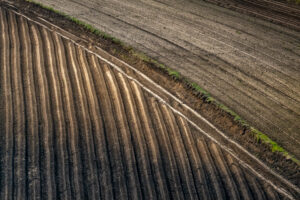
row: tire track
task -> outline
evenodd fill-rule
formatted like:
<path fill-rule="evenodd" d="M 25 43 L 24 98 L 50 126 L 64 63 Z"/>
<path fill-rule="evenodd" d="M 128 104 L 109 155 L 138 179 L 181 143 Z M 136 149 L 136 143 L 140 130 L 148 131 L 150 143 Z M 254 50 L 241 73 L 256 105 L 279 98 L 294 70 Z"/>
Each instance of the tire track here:
<path fill-rule="evenodd" d="M 162 15 L 157 16 L 158 20 L 155 21 L 151 20 L 151 15 L 154 15 L 155 12 L 150 10 L 152 8 L 148 6 L 145 8 L 144 6 L 138 7 L 134 6 L 135 4 L 129 6 L 128 3 L 124 4 L 120 3 L 120 7 L 113 7 L 113 8 L 109 5 L 107 5 L 101 9 L 114 16 L 122 16 L 122 8 L 126 7 L 129 13 L 125 21 L 131 24 L 135 24 L 146 29 L 150 32 L 155 34 L 160 37 L 163 37 L 165 40 L 168 36 L 164 37 L 164 33 L 162 32 L 160 27 L 167 25 L 172 25 L 173 26 L 166 27 L 169 33 L 177 33 L 173 34 L 170 40 L 176 44 L 180 45 L 180 46 L 189 48 L 189 51 L 195 51 L 195 47 L 200 48 L 204 46 L 211 46 L 212 49 L 216 49 L 216 46 L 224 45 L 236 49 L 235 45 L 228 43 L 222 42 L 219 38 L 224 39 L 222 35 L 218 34 L 218 37 L 212 37 L 213 43 L 211 41 L 205 42 L 209 38 L 203 37 L 207 33 L 202 33 L 202 29 L 207 29 L 207 26 L 199 25 L 199 21 L 196 23 L 187 23 L 188 20 L 184 21 L 184 16 L 172 15 L 172 20 L 168 19 L 168 15 Z M 289 72 L 287 75 L 285 71 L 287 69 L 281 66 L 277 66 L 273 68 L 279 72 L 279 73 L 287 76 L 291 79 L 296 73 Z M 168 8 L 167 11 L 173 13 L 174 13 L 174 9 Z M 246 55 L 254 57 L 251 53 Z M 211 27 L 212 32 L 216 33 Z M 268 67 L 273 67 L 272 65 L 268 65 Z M 145 12 L 148 8 L 150 11 Z M 188 34 L 184 29 L 185 30 L 189 30 Z M 177 21 L 181 22 L 179 25 Z M 201 32 L 198 32 L 200 28 Z M 202 45 L 204 41 L 205 45 Z M 121 17 L 116 17 L 119 19 Z M 161 11 L 164 13 L 164 10 Z M 201 39 L 198 38 L 201 37 Z M 296 72 L 296 70 L 293 71 Z"/>
<path fill-rule="evenodd" d="M 158 95 L 101 57 L 59 34 L 6 10 L 0 8 L 0 28 L 1 34 L 0 85 L 0 111 L 5 117 L 0 130 L 1 145 L 0 152 L 1 157 L 0 174 L 0 194 L 6 199 L 101 199 L 222 199 L 226 198 L 239 199 L 282 199 L 290 194 L 275 187 L 245 166 L 234 154 L 229 153 L 202 133 L 188 117 L 182 114 L 170 105 Z"/>
<path fill-rule="evenodd" d="M 270 114 L 266 119 L 265 114 L 259 114 L 262 113 L 268 113 L 269 111 L 263 106 L 259 107 L 264 111 L 258 112 L 253 112 L 253 109 L 250 109 L 249 103 L 241 105 L 241 101 L 237 101 L 234 99 L 230 98 L 230 100 L 226 99 L 231 96 L 227 94 L 224 94 L 224 92 L 216 91 L 219 85 L 228 85 L 229 82 L 224 82 L 226 83 L 215 85 L 217 84 L 212 84 L 219 78 L 211 78 L 211 81 L 204 81 L 204 77 L 206 76 L 206 74 L 203 74 L 203 76 L 199 77 L 198 81 L 207 86 L 204 87 L 211 87 L 211 92 L 219 95 L 221 92 L 222 96 L 227 95 L 222 100 L 226 101 L 230 101 L 230 107 L 233 107 L 240 104 L 240 108 L 242 108 L 245 110 L 239 109 L 238 110 L 242 116 L 246 116 L 247 114 L 247 119 L 250 121 L 255 121 L 262 130 L 263 128 L 265 132 L 269 132 L 272 133 L 274 132 L 274 130 L 285 133 L 287 135 L 286 131 L 281 128 L 278 127 L 277 123 L 273 123 L 267 119 L 273 116 L 278 116 L 278 114 Z M 286 122 L 289 122 L 294 124 L 292 125 L 287 125 L 287 127 L 293 127 L 294 132 L 293 130 L 292 134 L 293 134 L 297 133 L 297 128 L 292 126 L 298 126 L 294 123 L 293 117 L 291 120 L 286 120 Z M 232 88 L 234 89 L 230 89 L 226 88 L 226 91 L 237 91 L 237 87 Z M 185 70 L 185 72 L 189 72 L 194 75 L 193 70 L 188 70 L 189 69 Z M 254 105 L 257 107 L 262 103 L 255 104 L 255 102 L 252 102 L 252 105 Z M 277 110 L 282 110 L 282 106 L 273 111 L 277 112 Z M 192 69 L 195 68 L 196 71 L 196 69 L 194 65 L 193 65 L 188 66 Z M 295 142 L 296 138 L 292 135 L 291 136 Z M 248 101 L 249 100 L 249 96 L 247 96 L 246 101 Z M 178 58 L 184 57 L 180 55 L 179 54 Z M 253 116 L 251 116 L 247 113 L 252 113 Z M 251 99 L 256 96 L 251 95 Z M 255 119 L 259 117 L 262 117 L 258 120 Z M 274 118 L 274 120 L 278 120 L 278 118 Z M 275 138 L 274 134 L 271 135 Z M 238 93 L 234 92 L 234 95 Z M 262 124 L 261 121 L 265 121 Z M 277 121 L 279 123 L 283 121 Z M 201 65 L 196 64 L 200 67 Z M 244 94 L 244 92 L 241 93 Z M 273 107 L 270 108 L 273 109 Z M 269 127 L 271 128 L 266 128 Z"/>
<path fill-rule="evenodd" d="M 299 75 L 296 64 L 299 59 L 298 45 L 299 39 L 297 32 L 268 22 L 239 14 L 204 2 L 194 1 L 187 1 L 184 6 L 182 1 L 138 1 L 132 0 L 126 3 L 115 1 L 109 3 L 92 1 L 80 2 L 76 0 L 68 0 L 68 6 L 56 7 L 71 15 L 77 16 L 81 19 L 114 36 L 121 39 L 142 51 L 148 53 L 161 62 L 179 71 L 185 76 L 190 78 L 233 110 L 263 132 L 270 133 L 270 137 L 275 140 L 288 150 L 297 156 L 299 152 L 295 147 L 299 144 L 295 141 L 291 146 L 289 140 L 296 141 L 299 133 L 297 123 L 299 112 L 299 87 L 297 83 Z M 206 71 L 197 64 L 199 60 L 207 70 L 216 71 L 222 76 L 212 76 L 209 82 L 203 81 L 202 76 L 208 79 Z M 40 0 L 48 5 L 59 1 L 53 0 Z M 257 112 L 251 112 L 249 104 L 250 99 Z M 230 68 L 230 74 L 226 68 L 229 61 L 235 68 Z M 199 55 L 205 54 L 204 58 L 194 57 L 193 53 Z M 215 61 L 220 65 L 212 65 L 210 61 Z M 215 60 L 213 54 L 222 59 Z M 233 86 L 231 79 L 235 81 Z M 196 30 L 201 28 L 200 33 Z M 224 32 L 225 36 L 219 35 Z M 231 100 L 236 98 L 237 102 Z M 215 90 L 216 86 L 220 91 Z M 279 127 L 284 124 L 283 128 Z"/>

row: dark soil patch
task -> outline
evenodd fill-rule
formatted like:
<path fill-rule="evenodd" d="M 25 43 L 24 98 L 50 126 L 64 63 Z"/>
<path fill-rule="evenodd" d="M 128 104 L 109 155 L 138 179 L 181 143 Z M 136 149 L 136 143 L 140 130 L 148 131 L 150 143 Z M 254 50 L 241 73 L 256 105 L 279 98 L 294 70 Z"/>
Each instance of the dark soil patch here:
<path fill-rule="evenodd" d="M 72 33 L 80 38 L 82 38 L 90 42 L 90 44 L 96 44 L 107 52 L 131 65 L 144 73 L 157 83 L 161 85 L 165 88 L 201 114 L 217 127 L 239 143 L 277 172 L 296 185 L 300 187 L 300 167 L 290 159 L 286 159 L 282 154 L 272 152 L 269 145 L 262 143 L 253 135 L 249 129 L 236 122 L 232 116 L 219 108 L 217 105 L 207 102 L 205 97 L 199 92 L 195 91 L 188 85 L 184 84 L 183 80 L 177 80 L 172 77 L 168 76 L 167 72 L 154 63 L 144 61 L 133 55 L 134 51 L 132 49 L 112 40 L 100 37 L 92 33 L 82 26 L 78 26 L 75 22 L 68 20 L 63 16 L 30 3 L 22 1 L 15 1 L 14 5 L 16 6 L 18 11 L 34 18 L 41 17 L 58 26 Z M 7 4 L 0 2 L 1 7 Z"/>

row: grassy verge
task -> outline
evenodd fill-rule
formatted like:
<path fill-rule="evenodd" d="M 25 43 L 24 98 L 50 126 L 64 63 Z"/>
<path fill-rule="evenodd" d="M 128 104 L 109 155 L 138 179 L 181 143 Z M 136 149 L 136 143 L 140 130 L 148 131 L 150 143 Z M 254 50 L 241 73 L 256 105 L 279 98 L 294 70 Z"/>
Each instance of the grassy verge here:
<path fill-rule="evenodd" d="M 169 75 L 175 80 L 180 81 L 184 84 L 191 88 L 198 93 L 205 102 L 215 104 L 219 108 L 233 117 L 234 121 L 251 131 L 253 135 L 257 140 L 257 142 L 261 142 L 269 145 L 272 152 L 277 152 L 283 155 L 288 159 L 290 159 L 294 162 L 300 166 L 300 160 L 298 160 L 265 134 L 250 125 L 244 120 L 239 115 L 229 108 L 221 103 L 211 96 L 212 95 L 202 88 L 196 83 L 189 80 L 183 77 L 178 71 L 174 70 L 155 60 L 142 53 L 135 50 L 121 41 L 108 34 L 101 31 L 91 25 L 84 22 L 52 8 L 53 7 L 46 6 L 32 0 L 25 0 L 35 4 L 45 9 L 49 10 L 58 14 L 65 17 L 66 19 L 70 20 L 79 25 L 82 26 L 89 31 L 103 38 L 111 41 L 116 44 L 118 44 L 124 48 L 129 51 L 130 54 L 145 62 L 152 64 Z M 295 1 L 300 3 L 300 0 L 293 0 Z"/>

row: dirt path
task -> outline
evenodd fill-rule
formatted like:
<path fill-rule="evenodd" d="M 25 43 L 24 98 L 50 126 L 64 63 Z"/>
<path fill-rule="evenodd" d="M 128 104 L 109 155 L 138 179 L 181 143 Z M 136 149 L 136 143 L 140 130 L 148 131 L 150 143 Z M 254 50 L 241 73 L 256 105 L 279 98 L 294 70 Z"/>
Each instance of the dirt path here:
<path fill-rule="evenodd" d="M 88 23 L 122 40 L 172 68 L 176 69 L 183 75 L 196 82 L 220 101 L 231 108 L 253 125 L 267 134 L 290 152 L 300 157 L 300 70 L 299 64 L 300 58 L 300 41 L 299 32 L 258 19 L 244 15 L 201 1 L 138 1 L 134 0 L 126 1 L 101 1 L 93 0 L 89 1 L 69 0 L 63 2 L 55 0 L 39 0 L 39 2 L 57 9 Z"/>
<path fill-rule="evenodd" d="M 0 191 L 1 199 L 115 199 L 171 199 L 207 199 L 224 198 L 267 199 L 298 198 L 299 189 L 275 175 L 269 170 L 261 171 L 264 175 L 256 172 L 251 166 L 261 166 L 256 162 L 248 162 L 246 157 L 241 157 L 239 153 L 210 136 L 187 117 L 158 95 L 161 91 L 153 91 L 122 71 L 117 66 L 60 34 L 24 18 L 4 8 L 0 8 L 1 58 L 1 94 L 0 114 L 1 118 L 0 147 Z"/>

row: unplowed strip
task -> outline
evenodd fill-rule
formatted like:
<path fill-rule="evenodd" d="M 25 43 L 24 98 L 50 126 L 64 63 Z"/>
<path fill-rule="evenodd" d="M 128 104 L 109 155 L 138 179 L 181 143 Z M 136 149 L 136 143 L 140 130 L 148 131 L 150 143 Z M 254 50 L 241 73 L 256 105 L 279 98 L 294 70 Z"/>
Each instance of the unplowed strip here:
<path fill-rule="evenodd" d="M 234 154 L 230 154 L 218 145 L 205 136 L 199 127 L 185 115 L 178 111 L 159 95 L 161 91 L 154 92 L 121 70 L 117 66 L 73 41 L 47 28 L 7 10 L 0 8 L 0 51 L 0 82 L 0 115 L 1 119 L 0 128 L 0 153 L 1 157 L 0 174 L 0 189 L 1 199 L 154 199 L 222 199 L 226 198 L 239 199 L 280 199 L 288 195 L 272 185 L 244 166 Z"/>

